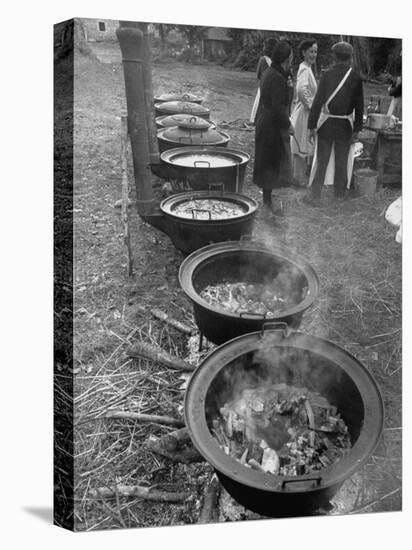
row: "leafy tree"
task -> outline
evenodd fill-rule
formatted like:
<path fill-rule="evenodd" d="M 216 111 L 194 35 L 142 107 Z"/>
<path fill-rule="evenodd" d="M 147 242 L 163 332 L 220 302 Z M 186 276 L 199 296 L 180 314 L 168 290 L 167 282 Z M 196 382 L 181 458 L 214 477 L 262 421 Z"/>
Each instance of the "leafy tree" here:
<path fill-rule="evenodd" d="M 202 39 L 206 35 L 206 31 L 210 28 L 205 26 L 185 25 L 176 25 L 176 29 L 184 36 L 187 41 L 189 49 L 192 49 L 199 45 Z"/>
<path fill-rule="evenodd" d="M 167 38 L 170 31 L 175 30 L 177 26 L 173 24 L 159 24 L 158 23 L 154 24 L 154 26 L 157 30 L 159 34 L 160 44 L 160 51 L 162 55 L 165 54 L 167 47 Z"/>
<path fill-rule="evenodd" d="M 230 60 L 234 66 L 244 70 L 255 70 L 262 51 L 263 42 L 266 37 L 270 36 L 280 39 L 286 39 L 291 43 L 294 53 L 293 69 L 295 73 L 301 60 L 297 50 L 301 41 L 307 38 L 314 38 L 318 44 L 318 56 L 315 71 L 319 76 L 321 71 L 331 65 L 333 59 L 331 51 L 332 45 L 338 41 L 345 40 L 351 43 L 354 48 L 354 62 L 357 69 L 365 79 L 387 71 L 393 74 L 399 74 L 401 67 L 400 51 L 402 46 L 401 40 L 397 39 L 309 33 L 286 32 L 230 28 L 229 35 L 233 41 L 233 52 Z"/>

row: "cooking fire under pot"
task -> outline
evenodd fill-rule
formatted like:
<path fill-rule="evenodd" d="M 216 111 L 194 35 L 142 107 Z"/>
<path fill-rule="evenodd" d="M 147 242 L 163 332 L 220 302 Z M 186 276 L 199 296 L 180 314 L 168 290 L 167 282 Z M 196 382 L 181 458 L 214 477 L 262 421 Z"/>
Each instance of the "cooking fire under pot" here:
<path fill-rule="evenodd" d="M 284 322 L 294 329 L 299 327 L 304 313 L 313 303 L 319 293 L 319 281 L 314 269 L 301 258 L 289 253 L 244 238 L 237 242 L 226 242 L 207 246 L 192 253 L 182 262 L 179 272 L 179 281 L 183 290 L 192 302 L 195 321 L 202 335 L 212 342 L 218 345 L 243 334 L 260 330 L 265 322 L 270 321 Z"/>
<path fill-rule="evenodd" d="M 155 122 L 158 129 L 174 126 L 179 126 L 179 124 L 195 120 L 199 128 L 205 128 L 203 129 L 211 128 L 215 129 L 217 125 L 213 122 L 197 116 L 189 114 L 176 114 L 174 115 L 163 115 L 155 118 Z"/>
<path fill-rule="evenodd" d="M 157 133 L 159 147 L 160 153 L 170 149 L 183 146 L 217 146 L 226 147 L 231 138 L 227 133 L 211 128 L 209 123 L 199 117 L 194 117 L 177 123 L 177 126 L 160 129 Z"/>
<path fill-rule="evenodd" d="M 274 329 L 268 323 L 261 331 L 241 336 L 219 347 L 208 355 L 196 370 L 189 381 L 185 397 L 185 419 L 193 444 L 205 459 L 215 470 L 221 483 L 235 500 L 252 511 L 270 517 L 300 516 L 319 513 L 319 509 L 327 509 L 332 498 L 346 480 L 352 476 L 369 458 L 376 446 L 382 433 L 384 412 L 382 398 L 374 378 L 356 358 L 334 343 L 299 332 Z M 349 448 L 332 462 L 301 475 L 284 475 L 276 471 L 262 471 L 240 462 L 227 448 L 223 448 L 215 434 L 216 420 L 227 407 L 227 403 L 237 399 L 241 392 L 263 392 L 273 387 L 299 388 L 318 395 L 317 399 L 325 401 L 337 411 L 346 428 L 346 437 L 350 439 Z M 314 426 L 313 431 L 319 430 L 319 426 Z M 277 424 L 275 434 L 280 430 Z"/>
<path fill-rule="evenodd" d="M 168 233 L 176 248 L 187 254 L 192 252 L 211 243 L 238 240 L 243 236 L 251 233 L 258 206 L 255 200 L 237 193 L 221 193 L 212 191 L 183 192 L 169 197 L 161 202 L 160 209 L 169 222 L 169 229 Z"/>
<path fill-rule="evenodd" d="M 191 93 L 186 92 L 184 93 L 174 92 L 176 93 L 170 92 L 172 93 L 165 93 L 154 97 L 154 103 L 161 103 L 173 101 L 179 101 L 195 103 L 200 104 L 202 103 L 203 99 Z"/>
<path fill-rule="evenodd" d="M 171 101 L 167 102 L 155 103 L 155 115 L 158 116 L 164 115 L 183 114 L 189 114 L 197 116 L 209 120 L 210 116 L 210 109 L 196 103 L 189 102 L 185 101 Z"/>
<path fill-rule="evenodd" d="M 250 159 L 248 154 L 240 150 L 218 147 L 177 147 L 161 153 L 161 157 L 163 176 L 187 185 L 194 190 L 207 190 L 210 184 L 223 184 L 226 192 L 241 192 L 247 165 Z"/>

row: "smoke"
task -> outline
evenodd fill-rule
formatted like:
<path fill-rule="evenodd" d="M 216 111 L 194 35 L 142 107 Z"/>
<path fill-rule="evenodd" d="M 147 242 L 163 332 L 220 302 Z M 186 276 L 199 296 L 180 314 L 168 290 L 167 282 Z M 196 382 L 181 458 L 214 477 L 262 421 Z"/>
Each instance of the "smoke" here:
<path fill-rule="evenodd" d="M 208 418 L 212 419 L 226 403 L 241 400 L 245 391 L 260 389 L 264 395 L 265 389 L 277 384 L 284 384 L 298 388 L 304 388 L 310 391 L 319 393 L 340 410 L 344 411 L 349 407 L 356 409 L 358 417 L 361 406 L 361 400 L 358 390 L 344 370 L 325 356 L 321 348 L 322 344 L 317 345 L 315 340 L 310 343 L 310 350 L 291 345 L 283 341 L 284 337 L 280 331 L 268 331 L 257 342 L 255 350 L 238 358 L 227 365 L 213 380 L 209 388 L 206 398 L 206 413 Z M 349 415 L 349 424 L 357 423 L 359 419 L 352 419 L 353 415 Z M 348 401 L 348 397 L 359 400 L 359 403 Z"/>
<path fill-rule="evenodd" d="M 305 264 L 311 267 L 319 277 L 319 295 L 312 306 L 303 315 L 303 327 L 310 326 L 310 333 L 325 338 L 329 336 L 330 328 L 323 323 L 319 313 L 329 311 L 331 299 L 329 295 L 330 282 L 328 272 L 335 267 L 330 265 L 329 258 L 334 256 L 326 254 L 327 247 L 322 250 L 319 239 L 319 230 L 316 226 L 316 220 L 312 221 L 305 226 L 297 215 L 288 214 L 288 203 L 284 200 L 285 215 L 277 225 L 272 221 L 260 220 L 255 226 L 254 234 L 257 242 L 261 243 L 273 253 L 281 255 L 286 258 L 295 259 L 298 264 Z M 298 269 L 294 265 L 290 272 L 291 280 L 299 276 Z M 288 272 L 281 276 L 286 286 L 288 285 Z M 306 289 L 302 287 L 302 300 L 306 294 Z M 303 280 L 301 285 L 305 287 L 307 283 Z"/>

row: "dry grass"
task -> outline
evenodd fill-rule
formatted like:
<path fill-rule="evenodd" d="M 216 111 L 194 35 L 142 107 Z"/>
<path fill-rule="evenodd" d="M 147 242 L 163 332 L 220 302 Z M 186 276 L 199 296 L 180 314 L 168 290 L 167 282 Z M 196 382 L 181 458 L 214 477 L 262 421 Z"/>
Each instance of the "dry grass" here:
<path fill-rule="evenodd" d="M 352 513 L 359 511 L 401 510 L 401 456 L 402 414 L 401 391 L 402 379 L 401 370 L 402 320 L 401 303 L 401 248 L 394 240 L 395 231 L 387 223 L 381 214 L 383 210 L 398 194 L 397 190 L 386 189 L 371 199 L 366 198 L 349 200 L 343 203 L 336 203 L 333 198 L 326 196 L 323 207 L 309 210 L 296 201 L 296 191 L 284 192 L 285 216 L 276 227 L 270 228 L 264 223 L 260 228 L 260 235 L 267 240 L 270 231 L 271 242 L 288 250 L 292 249 L 307 259 L 318 273 L 320 280 L 320 295 L 311 311 L 305 314 L 301 330 L 336 342 L 349 351 L 363 363 L 374 376 L 382 393 L 385 407 L 385 425 L 381 442 L 362 472 L 363 484 L 367 490 L 367 497 L 359 499 Z M 331 195 L 328 189 L 324 195 Z"/>
<path fill-rule="evenodd" d="M 76 529 L 82 530 L 186 524 L 197 522 L 204 489 L 211 474 L 209 465 L 178 465 L 147 450 L 143 442 L 151 435 L 161 435 L 174 429 L 160 425 L 104 418 L 107 410 L 114 409 L 173 416 L 181 415 L 184 395 L 183 380 L 178 372 L 165 370 L 151 362 L 127 358 L 125 348 L 136 340 L 160 345 L 166 350 L 183 358 L 189 355 L 186 337 L 144 314 L 134 306 L 156 307 L 189 324 L 193 323 L 191 307 L 179 287 L 177 273 L 182 257 L 167 237 L 141 222 L 132 208 L 130 214 L 135 275 L 129 280 L 126 275 L 126 259 L 119 213 L 112 205 L 120 196 L 119 115 L 125 108 L 121 67 L 117 64 L 105 65 L 79 58 L 77 67 L 75 185 L 76 192 L 75 301 L 75 439 Z M 352 484 L 356 491 L 351 512 L 400 510 L 401 504 L 401 249 L 394 239 L 395 232 L 385 221 L 381 213 L 398 194 L 397 190 L 387 190 L 372 199 L 355 199 L 339 204 L 328 198 L 320 209 L 311 209 L 301 203 L 302 190 L 291 189 L 278 192 L 286 214 L 275 223 L 258 220 L 254 234 L 266 242 L 295 252 L 307 258 L 319 275 L 321 292 L 318 299 L 304 317 L 302 330 L 334 341 L 355 355 L 374 375 L 382 392 L 386 408 L 385 428 L 378 448 Z M 208 89 L 208 105 L 216 115 L 215 120 L 233 121 L 248 114 L 254 94 L 254 74 L 243 94 L 240 87 L 248 75 L 228 71 L 226 89 L 225 71 L 221 68 L 178 65 L 175 72 L 173 67 L 155 67 L 155 92 L 176 90 L 190 84 L 192 91 Z M 193 497 L 183 504 L 158 503 L 117 495 L 113 498 L 91 498 L 88 490 L 100 487 L 114 488 L 119 484 L 148 486 L 171 492 L 187 491 Z M 232 138 L 231 146 L 251 152 L 253 148 L 253 132 L 232 127 L 229 132 Z M 249 167 L 244 192 L 260 200 L 258 191 L 251 184 Z M 337 513 L 348 513 L 348 508 L 336 506 Z M 231 103 L 227 103 L 227 89 L 231 94 Z"/>
<path fill-rule="evenodd" d="M 126 337 L 119 337 L 120 343 L 100 366 L 94 374 L 80 374 L 76 376 L 75 422 L 76 474 L 76 508 L 77 528 L 88 530 L 107 528 L 144 526 L 152 525 L 155 517 L 157 525 L 171 525 L 193 523 L 199 506 L 198 495 L 210 472 L 206 465 L 186 465 L 171 463 L 166 459 L 152 453 L 145 448 L 145 440 L 152 435 L 161 436 L 174 429 L 160 424 L 140 424 L 132 420 L 105 418 L 105 413 L 112 409 L 182 418 L 184 389 L 188 374 L 166 370 L 148 361 L 131 359 L 125 354 L 125 348 L 136 339 L 155 345 L 160 345 L 171 353 L 178 353 L 177 334 L 172 334 L 160 323 L 145 322 L 145 328 L 137 327 L 131 330 Z M 182 504 L 165 504 L 134 498 L 124 498 L 118 495 L 114 499 L 89 497 L 90 489 L 106 487 L 115 490 L 117 485 L 137 485 L 172 492 L 187 491 L 192 498 Z"/>

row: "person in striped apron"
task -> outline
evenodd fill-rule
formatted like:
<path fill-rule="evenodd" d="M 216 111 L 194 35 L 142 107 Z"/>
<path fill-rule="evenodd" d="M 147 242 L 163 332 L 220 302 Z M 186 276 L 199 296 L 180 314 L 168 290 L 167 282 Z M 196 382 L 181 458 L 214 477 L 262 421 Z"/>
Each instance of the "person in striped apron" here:
<path fill-rule="evenodd" d="M 333 182 L 335 198 L 345 198 L 348 181 L 348 161 L 351 144 L 358 140 L 359 133 L 362 129 L 364 104 L 362 78 L 352 69 L 353 55 L 353 48 L 348 42 L 338 42 L 331 48 L 335 59 L 334 66 L 322 75 L 308 118 L 308 127 L 311 138 L 315 140 L 315 149 L 309 185 L 312 191 L 303 199 L 308 203 L 314 205 L 318 204 L 325 178 L 327 168 L 332 156 L 334 156 L 334 177 Z"/>

